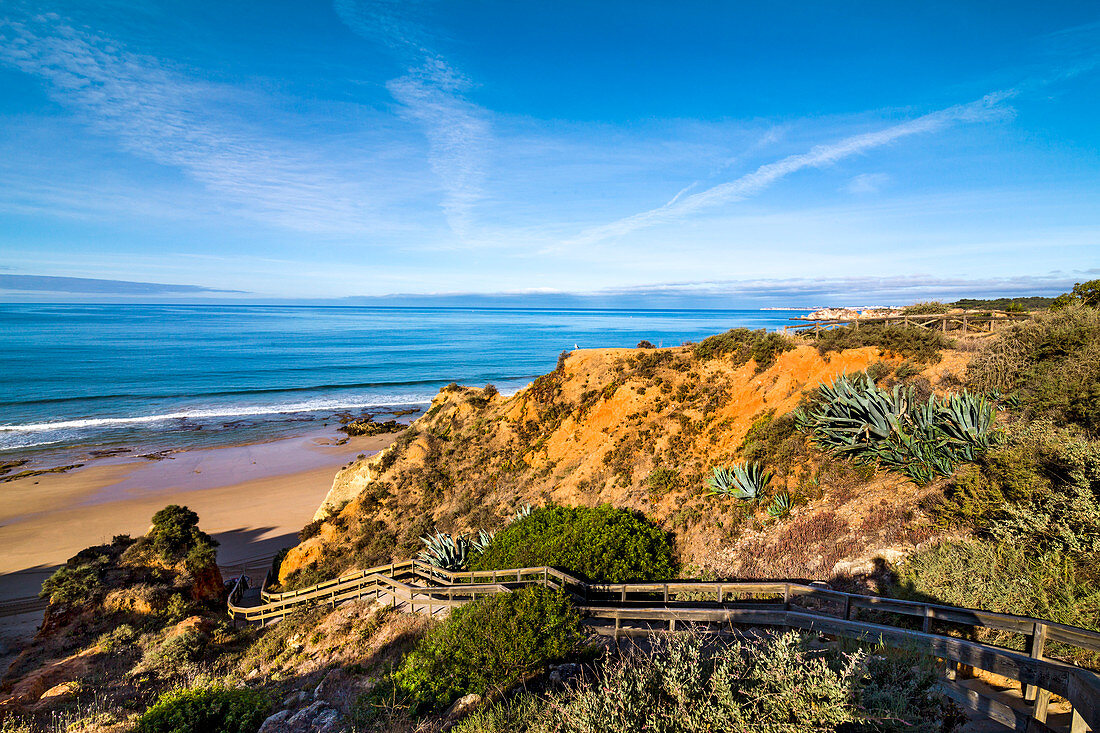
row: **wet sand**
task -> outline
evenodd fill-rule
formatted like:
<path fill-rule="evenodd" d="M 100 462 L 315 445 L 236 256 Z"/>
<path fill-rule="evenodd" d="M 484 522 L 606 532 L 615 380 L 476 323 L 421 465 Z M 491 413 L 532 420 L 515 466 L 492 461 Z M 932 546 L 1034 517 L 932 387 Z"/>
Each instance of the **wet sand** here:
<path fill-rule="evenodd" d="M 218 564 L 230 565 L 265 557 L 296 542 L 296 532 L 310 520 L 330 488 L 336 471 L 360 454 L 372 454 L 392 442 L 394 435 L 352 438 L 343 446 L 320 434 L 251 445 L 178 452 L 171 458 L 155 462 L 109 459 L 63 474 L 47 474 L 0 484 L 0 601 L 35 594 L 45 574 L 85 547 L 105 543 L 118 534 L 141 535 L 149 529 L 151 515 L 168 504 L 185 504 L 200 515 L 200 527 L 220 541 Z"/>

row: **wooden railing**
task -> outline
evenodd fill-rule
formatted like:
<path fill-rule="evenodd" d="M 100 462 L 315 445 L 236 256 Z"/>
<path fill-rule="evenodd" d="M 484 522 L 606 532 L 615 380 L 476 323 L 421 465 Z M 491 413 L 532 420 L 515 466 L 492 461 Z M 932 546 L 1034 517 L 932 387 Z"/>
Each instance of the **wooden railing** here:
<path fill-rule="evenodd" d="M 703 625 L 721 633 L 733 631 L 733 624 L 793 628 L 918 650 L 934 657 L 1014 679 L 1023 686 L 1025 699 L 1034 703 L 1027 714 L 948 679 L 941 682 L 943 691 L 961 705 L 1019 731 L 1045 731 L 1051 693 L 1064 697 L 1073 707 L 1070 732 L 1100 731 L 1100 676 L 1090 670 L 1047 656 L 1047 643 L 1057 642 L 1087 654 L 1100 653 L 1100 633 L 1045 620 L 931 603 L 857 595 L 820 586 L 781 581 L 735 582 L 674 581 L 655 583 L 589 583 L 554 568 L 540 567 L 495 571 L 445 571 L 413 559 L 353 572 L 308 588 L 284 592 L 262 591 L 259 606 L 240 605 L 247 581 L 240 578 L 229 597 L 229 614 L 236 619 L 260 623 L 284 616 L 293 609 L 324 604 L 332 607 L 349 600 L 372 598 L 431 617 L 480 597 L 535 583 L 567 592 L 596 631 L 616 637 L 676 630 L 678 624 Z M 960 629 L 971 632 L 981 628 L 1021 635 L 1027 638 L 1027 651 L 1018 651 L 949 634 Z M 891 616 L 917 618 L 920 631 Z M 859 618 L 861 612 L 876 612 L 874 621 Z"/>
<path fill-rule="evenodd" d="M 833 330 L 840 327 L 851 327 L 858 330 L 860 326 L 870 324 L 915 326 L 945 332 L 956 329 L 966 333 L 972 330 L 980 332 L 992 332 L 998 324 L 1005 324 L 1031 318 L 1028 314 L 1000 312 L 964 312 L 955 314 L 901 314 L 889 316 L 843 319 L 794 319 L 800 323 L 783 326 L 784 333 L 809 329 L 816 335 L 822 331 Z"/>

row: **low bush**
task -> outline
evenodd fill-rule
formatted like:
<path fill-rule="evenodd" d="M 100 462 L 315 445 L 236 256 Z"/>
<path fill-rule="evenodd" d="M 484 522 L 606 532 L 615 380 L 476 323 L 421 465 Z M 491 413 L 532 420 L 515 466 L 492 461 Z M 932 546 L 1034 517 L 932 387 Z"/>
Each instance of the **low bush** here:
<path fill-rule="evenodd" d="M 887 326 L 879 323 L 867 323 L 858 327 L 846 326 L 819 333 L 816 340 L 816 347 L 821 355 L 844 350 L 869 346 L 878 347 L 881 355 L 896 355 L 922 363 L 937 363 L 942 357 L 942 351 L 953 347 L 954 342 L 940 332 L 916 326 L 892 325 Z"/>
<path fill-rule="evenodd" d="M 622 582 L 670 579 L 676 568 L 672 543 L 668 535 L 640 513 L 603 504 L 595 507 L 566 507 L 551 505 L 535 509 L 498 532 L 483 552 L 469 564 L 472 570 L 494 570 L 541 566 L 550 566 L 600 582 Z"/>
<path fill-rule="evenodd" d="M 500 693 L 532 675 L 549 662 L 563 657 L 575 649 L 582 639 L 579 616 L 564 593 L 533 585 L 518 591 L 484 597 L 454 610 L 446 621 L 429 632 L 405 658 L 394 675 L 394 683 L 417 708 L 439 708 L 466 694 Z"/>
<path fill-rule="evenodd" d="M 255 733 L 266 718 L 272 705 L 264 693 L 248 689 L 210 686 L 175 690 L 164 694 L 139 719 L 135 729 L 137 733 L 250 733 Z"/>
<path fill-rule="evenodd" d="M 1003 443 L 984 454 L 979 464 L 956 474 L 942 496 L 930 502 L 929 508 L 947 526 L 961 522 L 992 539 L 1028 546 L 1040 552 L 1058 552 L 1078 556 L 1100 553 L 1100 443 L 1071 429 L 1055 427 L 1050 421 L 1014 424 L 1007 429 Z"/>
<path fill-rule="evenodd" d="M 1095 557 L 1084 557 L 1078 560 L 1057 552 L 1041 552 L 1032 547 L 1009 542 L 1001 543 L 985 540 L 957 540 L 933 544 L 910 555 L 898 569 L 896 585 L 891 589 L 891 595 L 911 599 L 1049 619 L 1057 622 L 1100 631 L 1100 565 Z M 1026 641 L 1021 635 L 982 630 L 979 637 L 1010 648 L 1023 649 Z M 1073 651 L 1069 659 L 1096 666 L 1096 657 Z M 1057 650 L 1051 647 L 1047 654 L 1056 654 Z"/>
<path fill-rule="evenodd" d="M 69 606 L 81 605 L 90 601 L 103 589 L 101 576 L 108 562 L 104 557 L 92 562 L 63 565 L 44 581 L 39 596 L 48 600 L 51 604 Z"/>
<path fill-rule="evenodd" d="M 671 492 L 679 486 L 681 479 L 679 471 L 673 468 L 665 467 L 657 467 L 649 473 L 646 479 L 647 485 L 651 494 L 658 495 L 663 495 Z"/>
<path fill-rule="evenodd" d="M 175 563 L 186 558 L 190 567 L 199 568 L 203 562 L 213 562 L 214 550 L 218 544 L 214 539 L 198 528 L 199 515 L 185 506 L 169 505 L 155 513 L 152 519 L 152 527 L 146 538 L 152 548 L 164 562 Z"/>
<path fill-rule="evenodd" d="M 1055 312 L 1039 314 L 1006 330 L 986 349 L 975 355 L 968 369 L 968 380 L 977 389 L 1016 395 L 1022 413 L 1029 418 L 1047 416 L 1059 422 L 1076 423 L 1095 433 L 1100 432 L 1100 309 L 1075 304 Z"/>
<path fill-rule="evenodd" d="M 906 306 L 902 309 L 903 313 L 911 315 L 920 315 L 945 314 L 949 310 L 949 306 L 939 301 L 926 301 Z"/>
<path fill-rule="evenodd" d="M 651 649 L 608 664 L 593 678 L 540 704 L 528 695 L 491 707 L 457 731 L 492 730 L 534 733 L 626 733 L 630 731 L 661 731 L 665 733 L 694 733 L 698 731 L 741 731 L 745 733 L 774 733 L 780 731 L 902 731 L 928 733 L 950 728 L 951 709 L 934 690 L 937 678 L 931 665 L 909 655 L 823 652 L 809 652 L 799 634 L 789 633 L 746 644 L 713 640 L 691 633 L 652 639 Z"/>
<path fill-rule="evenodd" d="M 735 328 L 727 332 L 706 338 L 694 346 L 694 354 L 698 359 L 708 360 L 727 356 L 736 365 L 746 364 L 751 358 L 755 362 L 759 372 L 773 363 L 778 355 L 795 347 L 791 341 L 780 334 L 762 329 L 752 330 L 745 328 Z"/>

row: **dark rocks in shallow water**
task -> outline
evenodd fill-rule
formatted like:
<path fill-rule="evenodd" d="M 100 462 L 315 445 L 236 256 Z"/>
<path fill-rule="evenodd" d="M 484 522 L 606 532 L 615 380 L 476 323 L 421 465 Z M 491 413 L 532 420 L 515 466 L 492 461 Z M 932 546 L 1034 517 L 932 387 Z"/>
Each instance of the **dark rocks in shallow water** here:
<path fill-rule="evenodd" d="M 383 422 L 374 422 L 373 419 L 351 421 L 337 429 L 351 436 L 371 436 L 384 433 L 396 432 L 404 429 L 406 426 L 397 422 L 396 420 L 390 420 Z"/>

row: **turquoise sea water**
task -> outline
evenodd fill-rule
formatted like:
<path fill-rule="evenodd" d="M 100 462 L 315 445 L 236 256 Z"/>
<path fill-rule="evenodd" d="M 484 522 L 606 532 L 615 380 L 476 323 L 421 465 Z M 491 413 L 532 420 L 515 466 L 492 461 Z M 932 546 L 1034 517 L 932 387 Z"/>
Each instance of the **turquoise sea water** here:
<path fill-rule="evenodd" d="M 441 386 L 453 381 L 477 387 L 491 382 L 507 395 L 554 367 L 558 353 L 575 347 L 634 347 L 641 338 L 668 346 L 740 326 L 775 329 L 802 311 L 664 311 L 335 307 L 63 305 L 0 305 L 0 459 L 69 453 L 122 446 L 187 448 L 255 440 L 307 431 L 341 412 L 378 412 L 425 405 Z"/>

